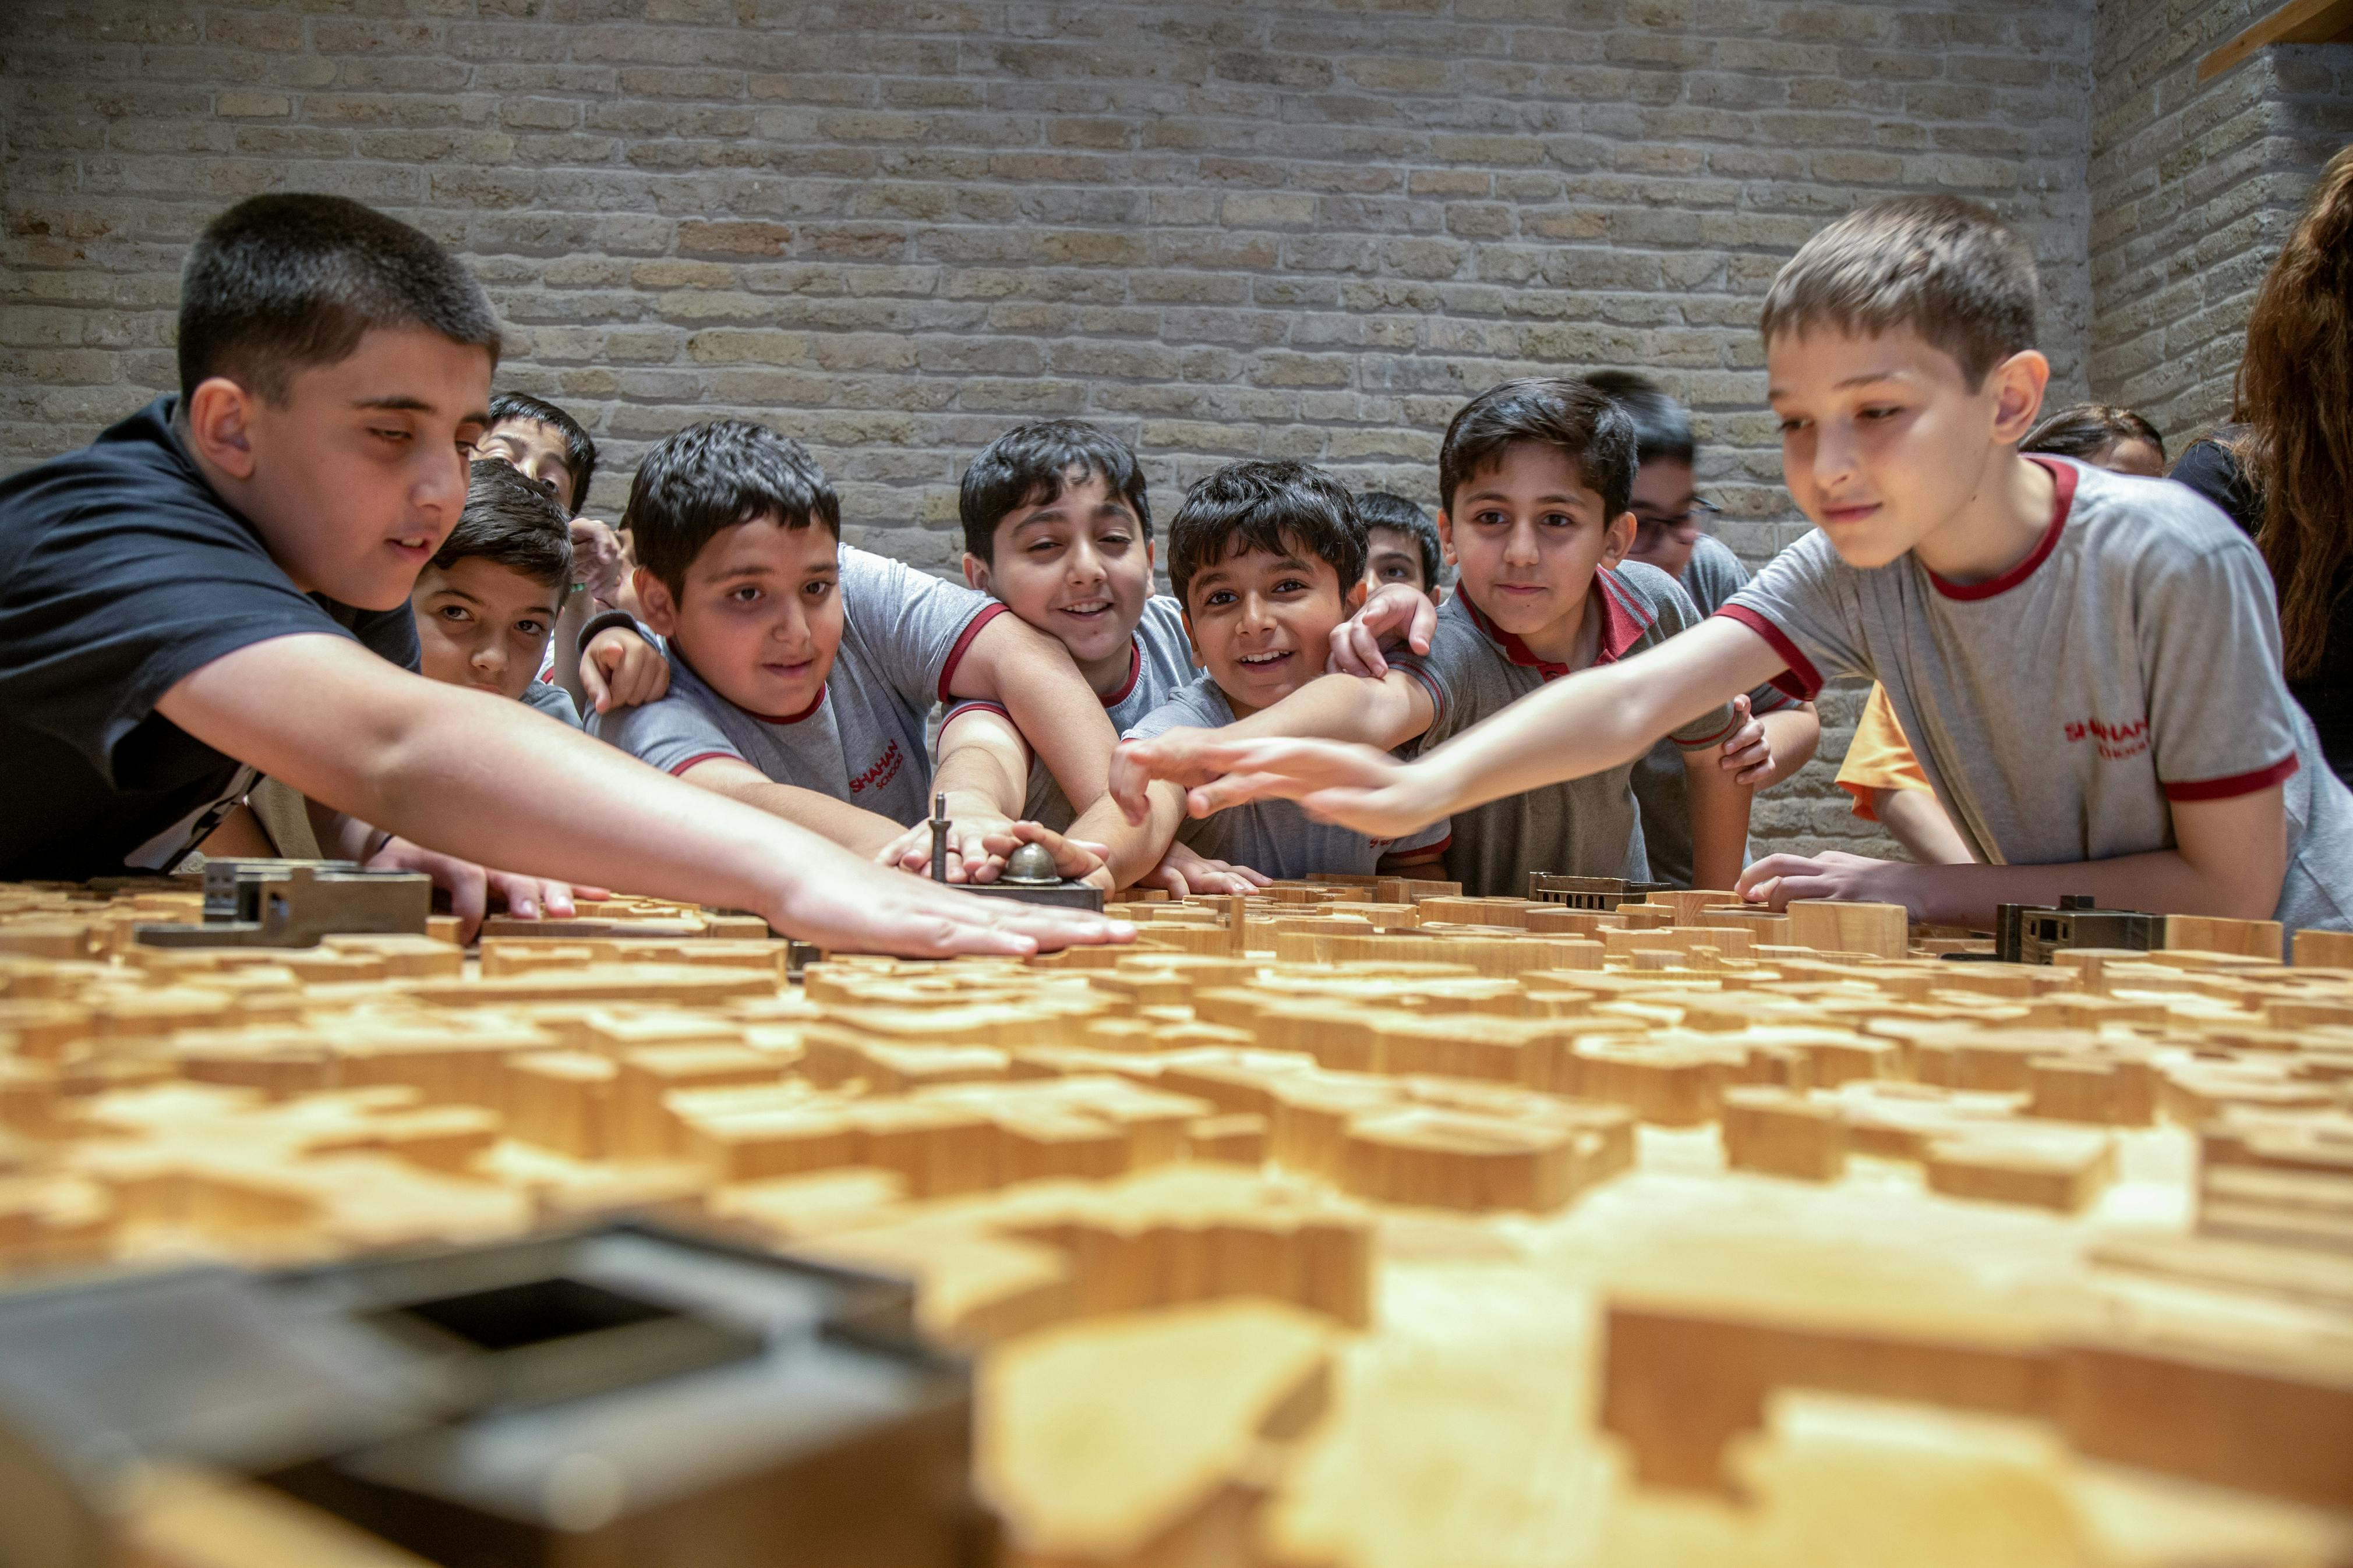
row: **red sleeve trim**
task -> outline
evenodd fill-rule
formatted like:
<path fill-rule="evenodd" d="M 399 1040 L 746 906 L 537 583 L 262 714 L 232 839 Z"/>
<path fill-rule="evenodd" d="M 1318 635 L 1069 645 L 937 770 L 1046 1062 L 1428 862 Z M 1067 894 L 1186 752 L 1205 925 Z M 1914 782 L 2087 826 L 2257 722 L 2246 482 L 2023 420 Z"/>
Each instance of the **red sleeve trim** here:
<path fill-rule="evenodd" d="M 1433 703 L 1433 713 L 1429 728 L 1436 729 L 1447 716 L 1449 705 L 1447 695 L 1441 684 L 1429 672 L 1417 665 L 1392 664 L 1392 669 L 1400 669 L 1422 687 Z"/>
<path fill-rule="evenodd" d="M 1736 720 L 1729 722 L 1705 738 L 1686 741 L 1676 736 L 1675 743 L 1684 750 L 1699 750 L 1719 743 L 1738 727 Z"/>
<path fill-rule="evenodd" d="M 1799 700 L 1812 701 L 1825 682 L 1809 658 L 1779 627 L 1757 611 L 1737 604 L 1728 604 L 1715 613 L 1747 627 L 1764 638 L 1774 651 L 1786 661 L 1786 670 L 1770 680 L 1774 687 Z"/>
<path fill-rule="evenodd" d="M 1878 822 L 1873 797 L 1875 791 L 1869 786 L 1837 780 L 1838 787 L 1846 792 L 1852 797 L 1852 815 L 1862 821 Z"/>
<path fill-rule="evenodd" d="M 695 754 L 673 765 L 668 770 L 671 776 L 681 776 L 702 762 L 719 759 L 743 761 L 732 752 L 712 751 Z"/>
<path fill-rule="evenodd" d="M 944 703 L 953 700 L 950 688 L 955 674 L 972 642 L 981 630 L 997 616 L 1008 612 L 1008 606 L 1001 602 L 992 602 L 979 610 L 959 635 L 944 662 L 938 680 L 937 699 Z"/>
<path fill-rule="evenodd" d="M 2233 798 L 2270 787 L 2294 776 L 2300 767 L 2299 759 L 2293 752 L 2279 762 L 2265 768 L 2236 775 L 2201 780 L 2164 783 L 2162 787 L 2168 801 L 2195 802 Z"/>

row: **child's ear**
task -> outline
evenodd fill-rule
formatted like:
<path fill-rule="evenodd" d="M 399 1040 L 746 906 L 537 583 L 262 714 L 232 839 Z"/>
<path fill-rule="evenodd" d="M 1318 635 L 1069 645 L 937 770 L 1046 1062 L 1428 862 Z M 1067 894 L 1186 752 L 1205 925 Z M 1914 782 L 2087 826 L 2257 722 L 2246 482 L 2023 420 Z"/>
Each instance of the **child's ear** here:
<path fill-rule="evenodd" d="M 1452 533 L 1452 525 L 1449 512 L 1442 509 L 1436 515 L 1435 523 L 1441 547 L 1443 560 L 1446 564 L 1460 566 L 1460 562 L 1456 552 Z"/>
<path fill-rule="evenodd" d="M 990 564 L 967 550 L 962 556 L 961 563 L 964 577 L 968 586 L 985 594 L 992 592 Z"/>
<path fill-rule="evenodd" d="M 202 381 L 188 398 L 185 409 L 193 446 L 208 461 L 238 480 L 250 479 L 256 466 L 251 439 L 252 400 L 243 387 L 227 377 L 216 376 Z"/>
<path fill-rule="evenodd" d="M 1370 586 L 1369 578 L 1361 576 L 1345 589 L 1342 595 L 1342 606 L 1345 616 L 1353 616 L 1362 606 L 1369 593 Z"/>
<path fill-rule="evenodd" d="M 1194 628 L 1188 606 L 1180 605 L 1180 622 L 1187 637 L 1193 664 L 1198 668 L 1205 666 L 1206 661 Z"/>
<path fill-rule="evenodd" d="M 676 604 L 667 585 L 647 568 L 641 565 L 634 569 L 632 582 L 638 602 L 641 617 L 647 626 L 658 635 L 667 638 L 674 635 L 677 623 Z"/>
<path fill-rule="evenodd" d="M 1630 509 L 1610 520 L 1606 533 L 1600 564 L 1614 569 L 1624 560 L 1637 534 L 1638 524 L 1635 514 Z"/>
<path fill-rule="evenodd" d="M 2009 357 L 1988 374 L 1996 382 L 1994 439 L 1997 444 L 2015 446 L 2033 427 L 2051 374 L 2047 359 L 2036 350 L 2025 350 Z"/>

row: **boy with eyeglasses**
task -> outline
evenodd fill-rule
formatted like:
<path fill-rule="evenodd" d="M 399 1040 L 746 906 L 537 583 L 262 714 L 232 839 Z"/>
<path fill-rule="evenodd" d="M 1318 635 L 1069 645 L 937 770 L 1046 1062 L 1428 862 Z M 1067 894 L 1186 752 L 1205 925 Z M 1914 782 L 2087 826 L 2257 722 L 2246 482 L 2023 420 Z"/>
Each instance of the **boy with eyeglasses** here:
<path fill-rule="evenodd" d="M 1694 493 L 1695 441 L 1687 410 L 1646 378 L 1630 372 L 1595 373 L 1588 381 L 1626 410 L 1636 426 L 1638 467 L 1630 495 L 1637 531 L 1627 559 L 1650 564 L 1677 579 L 1704 616 L 1713 615 L 1749 580 L 1734 552 L 1708 531 L 1719 509 Z M 1672 739 L 1662 741 L 1634 766 L 1631 779 L 1654 879 L 1684 887 L 1692 885 L 1693 861 L 1689 807 L 1681 751 Z M 1727 747 L 1727 764 L 1737 764 L 1737 781 L 1759 790 L 1796 773 L 1811 758 L 1820 740 L 1820 723 L 1813 703 L 1796 700 L 1768 683 L 1735 700 L 1755 713 L 1765 737 L 1749 760 Z"/>

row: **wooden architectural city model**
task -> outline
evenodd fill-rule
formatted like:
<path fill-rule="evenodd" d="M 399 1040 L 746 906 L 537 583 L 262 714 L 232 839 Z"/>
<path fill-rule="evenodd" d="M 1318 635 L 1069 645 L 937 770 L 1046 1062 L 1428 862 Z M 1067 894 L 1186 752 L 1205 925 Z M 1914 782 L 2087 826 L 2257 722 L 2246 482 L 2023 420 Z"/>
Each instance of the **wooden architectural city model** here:
<path fill-rule="evenodd" d="M 2301 932 L 2288 966 L 2272 924 L 2173 919 L 2162 952 L 2074 951 L 2046 966 L 1945 959 L 1976 942 L 1911 932 L 1894 906 L 1802 904 L 1778 917 L 1681 891 L 1606 910 L 1458 895 L 1445 884 L 1334 879 L 1238 897 L 1113 906 L 1141 922 L 1138 944 L 1018 962 L 825 959 L 791 982 L 760 921 L 624 899 L 557 928 L 492 921 L 475 959 L 438 936 L 331 936 L 312 950 L 143 947 L 135 922 L 198 919 L 191 892 L 0 886 L 0 1274 L 210 1257 L 281 1264 L 429 1241 L 494 1239 L 599 1213 L 649 1212 L 917 1281 L 923 1325 L 977 1358 L 979 1490 L 1004 1520 L 1007 1560 L 1033 1564 L 2124 1563 L 2353 1561 L 2353 939 Z M 414 1562 L 261 1489 L 163 1476 L 126 1522 L 125 1561 L 185 1568 Z"/>

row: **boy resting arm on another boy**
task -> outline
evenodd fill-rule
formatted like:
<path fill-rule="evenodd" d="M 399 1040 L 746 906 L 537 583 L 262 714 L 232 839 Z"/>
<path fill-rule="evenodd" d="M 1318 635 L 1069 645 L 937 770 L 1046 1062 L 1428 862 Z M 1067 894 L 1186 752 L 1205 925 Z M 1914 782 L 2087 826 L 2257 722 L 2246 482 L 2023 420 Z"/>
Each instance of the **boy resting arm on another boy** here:
<path fill-rule="evenodd" d="M 1142 742 L 1182 726 L 1219 729 L 1273 706 L 1320 676 L 1331 630 L 1362 599 L 1366 572 L 1363 527 L 1345 489 L 1326 473 L 1299 463 L 1247 461 L 1228 465 L 1194 486 L 1171 526 L 1169 572 L 1185 608 L 1185 625 L 1206 668 L 1128 731 Z M 1182 788 L 1155 780 L 1143 822 L 1127 821 L 1115 802 L 1103 799 L 1077 822 L 1073 835 L 1108 847 L 1109 886 L 1125 886 L 1152 867 L 1179 837 L 1213 860 L 1249 866 L 1267 877 L 1292 879 L 1329 872 L 1357 874 L 1436 861 L 1445 846 L 1446 824 L 1424 825 L 1391 842 L 1312 821 L 1292 803 L 1263 800 L 1188 822 Z"/>
<path fill-rule="evenodd" d="M 966 544 L 961 566 L 969 585 L 1001 601 L 1022 621 L 1062 643 L 1119 732 L 1123 733 L 1196 676 L 1181 606 L 1175 598 L 1153 594 L 1154 548 L 1145 477 L 1133 449 L 1112 433 L 1084 421 L 1053 420 L 1018 427 L 993 440 L 967 464 L 960 484 L 959 509 Z M 1206 858 L 1181 843 L 1171 843 L 1162 861 L 1137 879 L 1181 896 L 1188 892 L 1245 892 L 1267 879 L 1248 868 Z M 1022 815 L 1050 828 L 1067 829 L 1078 815 L 1041 759 L 1030 765 Z M 962 702 L 945 710 L 941 741 L 975 709 L 1003 711 L 1001 704 Z"/>
<path fill-rule="evenodd" d="M 871 858 L 897 852 L 902 834 L 930 818 L 934 786 L 924 767 L 923 715 L 935 699 L 995 697 L 1064 773 L 1099 793 L 1113 737 L 1103 710 L 1060 645 L 1004 613 L 1004 606 L 881 557 L 839 545 L 839 503 L 828 479 L 800 444 L 751 422 L 722 419 L 690 427 L 657 445 L 636 472 L 626 518 L 640 555 L 636 585 L 649 628 L 664 638 L 672 669 L 670 691 L 654 704 L 597 714 L 595 731 L 641 759 L 692 784 L 797 823 Z M 985 756 L 941 759 L 941 784 L 965 810 L 952 876 L 990 872 L 984 839 L 1006 836 L 1022 806 L 1021 781 Z M 1044 838 L 1082 875 L 1092 859 Z"/>
<path fill-rule="evenodd" d="M 1281 794 L 1367 832 L 1613 764 L 1638 752 L 1660 729 L 1768 677 L 1810 692 L 1831 672 L 1875 676 L 1978 865 L 1913 866 L 1846 855 L 1773 856 L 1748 869 L 1742 890 L 1758 900 L 1823 897 L 1900 901 L 1925 921 L 1989 926 L 1998 903 L 2047 904 L 2076 892 L 2112 907 L 2280 921 L 2284 928 L 2353 929 L 2342 890 L 2353 883 L 2353 798 L 2318 760 L 2316 737 L 2281 683 L 2276 616 L 2260 555 L 2225 518 L 2179 487 L 2020 454 L 2049 373 L 2031 343 L 2035 289 L 2031 255 L 1988 211 L 1947 197 L 1911 197 L 1864 207 L 1816 235 L 1776 279 L 1763 317 L 1772 404 L 1782 423 L 1786 481 L 1817 530 L 1767 566 L 1724 613 L 1643 662 L 1565 681 L 1410 767 L 1369 748 L 1282 741 L 1203 748 L 1199 763 L 1249 773 L 1249 791 Z"/>

